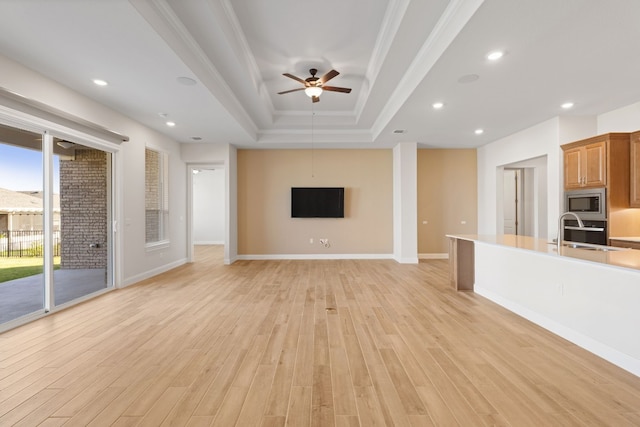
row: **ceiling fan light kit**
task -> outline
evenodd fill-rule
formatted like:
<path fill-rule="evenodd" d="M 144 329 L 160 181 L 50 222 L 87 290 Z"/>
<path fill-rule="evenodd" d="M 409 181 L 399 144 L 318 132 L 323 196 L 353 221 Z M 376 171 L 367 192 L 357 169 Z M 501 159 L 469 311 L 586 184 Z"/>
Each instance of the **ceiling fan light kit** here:
<path fill-rule="evenodd" d="M 283 75 L 304 84 L 304 87 L 278 92 L 278 94 L 284 94 L 296 91 L 304 90 L 307 96 L 311 98 L 314 103 L 319 101 L 319 96 L 325 91 L 329 91 L 347 93 L 351 93 L 351 88 L 347 88 L 330 86 L 324 86 L 325 83 L 339 74 L 339 72 L 332 70 L 328 72 L 320 78 L 316 77 L 317 69 L 311 68 L 309 71 L 312 76 L 303 80 L 303 79 L 288 73 L 284 73 Z"/>
<path fill-rule="evenodd" d="M 305 88 L 305 92 L 307 96 L 312 98 L 314 97 L 318 97 L 322 94 L 323 90 L 321 87 L 313 86 Z"/>

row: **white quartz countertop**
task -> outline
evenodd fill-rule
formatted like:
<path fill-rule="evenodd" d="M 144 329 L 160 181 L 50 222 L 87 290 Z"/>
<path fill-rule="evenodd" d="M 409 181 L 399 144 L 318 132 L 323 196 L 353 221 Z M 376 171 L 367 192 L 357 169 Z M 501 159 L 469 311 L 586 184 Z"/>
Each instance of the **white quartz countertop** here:
<path fill-rule="evenodd" d="M 451 238 L 504 246 L 547 254 L 551 256 L 562 256 L 576 259 L 630 269 L 640 270 L 640 250 L 629 249 L 619 250 L 599 251 L 567 247 L 563 245 L 559 255 L 555 243 L 550 243 L 549 240 L 530 237 L 528 236 L 504 235 L 446 235 Z M 617 239 L 626 240 L 626 238 L 615 238 Z"/>

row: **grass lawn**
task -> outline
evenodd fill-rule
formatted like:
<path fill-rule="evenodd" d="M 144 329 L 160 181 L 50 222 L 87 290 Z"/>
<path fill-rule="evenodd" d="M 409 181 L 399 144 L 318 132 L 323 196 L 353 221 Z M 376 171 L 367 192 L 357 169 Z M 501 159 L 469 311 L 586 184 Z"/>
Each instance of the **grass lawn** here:
<path fill-rule="evenodd" d="M 19 257 L 14 258 L 0 258 L 0 283 L 20 278 L 42 273 L 43 269 L 43 259 L 38 257 Z M 60 257 L 54 257 L 54 270 L 60 269 Z"/>

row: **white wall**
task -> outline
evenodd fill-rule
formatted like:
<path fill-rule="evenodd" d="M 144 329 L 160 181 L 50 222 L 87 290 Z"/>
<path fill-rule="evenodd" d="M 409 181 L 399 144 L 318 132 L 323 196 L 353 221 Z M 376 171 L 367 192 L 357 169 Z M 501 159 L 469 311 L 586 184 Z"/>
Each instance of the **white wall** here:
<path fill-rule="evenodd" d="M 0 55 L 0 86 L 24 96 L 38 101 L 129 137 L 130 141 L 120 144 L 117 159 L 122 163 L 116 166 L 119 174 L 116 178 L 117 195 L 115 218 L 120 225 L 119 244 L 116 248 L 116 258 L 120 260 L 121 267 L 116 277 L 116 285 L 121 286 L 136 282 L 179 265 L 186 261 L 186 198 L 182 197 L 186 183 L 186 166 L 180 158 L 180 145 L 169 138 L 150 129 L 25 67 Z M 144 174 L 144 151 L 147 144 L 163 150 L 169 154 L 170 192 L 170 205 L 169 246 L 159 250 L 147 251 L 145 247 Z"/>
<path fill-rule="evenodd" d="M 498 188 L 502 189 L 502 173 L 504 166 L 546 156 L 547 161 L 546 180 L 546 196 L 547 212 L 546 221 L 547 231 L 540 230 L 539 236 L 555 236 L 562 194 L 561 183 L 562 158 L 560 145 L 595 135 L 595 118 L 573 117 L 557 117 L 507 137 L 478 148 L 478 234 L 499 234 L 499 216 L 502 212 L 501 193 Z M 545 181 L 543 176 L 537 182 Z"/>
<path fill-rule="evenodd" d="M 181 144 L 180 151 L 182 160 L 187 163 L 218 164 L 223 164 L 226 166 L 228 160 L 229 150 L 229 145 L 225 143 L 203 144 L 191 143 L 189 144 Z"/>
<path fill-rule="evenodd" d="M 225 172 L 223 167 L 212 169 L 200 169 L 198 173 L 192 176 L 193 188 L 193 204 L 192 208 L 193 222 L 192 235 L 194 244 L 224 244 L 225 234 L 225 214 L 226 210 L 225 181 Z"/>
<path fill-rule="evenodd" d="M 523 177 L 523 205 L 525 209 L 523 208 L 524 234 L 528 236 L 541 237 L 547 237 L 545 236 L 541 236 L 539 232 L 541 227 L 538 223 L 539 212 L 538 207 L 538 197 L 536 197 L 538 185 L 537 180 L 540 174 L 536 173 L 536 168 L 532 167 L 527 167 L 523 169 L 522 179 Z M 546 179 L 546 158 L 543 166 L 545 173 L 544 175 Z M 546 193 L 544 199 L 546 209 Z M 545 221 L 544 230 L 547 230 Z"/>
<path fill-rule="evenodd" d="M 230 146 L 228 152 L 228 159 L 226 171 L 227 192 L 226 207 L 227 205 L 226 228 L 227 235 L 225 241 L 226 241 L 225 250 L 225 264 L 232 264 L 238 257 L 238 239 L 237 235 L 238 223 L 237 218 L 238 214 L 237 201 L 238 184 L 237 173 L 237 150 L 235 146 Z"/>
<path fill-rule="evenodd" d="M 640 129 L 640 102 L 625 106 L 625 107 L 602 114 L 597 117 L 597 134 L 601 134 L 615 132 L 634 132 Z"/>
<path fill-rule="evenodd" d="M 558 119 L 553 119 L 508 137 L 486 145 L 478 149 L 478 234 L 500 234 L 497 225 L 499 221 L 498 215 L 502 212 L 501 205 L 501 192 L 497 192 L 497 184 L 501 183 L 504 166 L 533 158 L 547 156 L 549 164 L 557 164 L 559 158 L 558 127 Z M 558 210 L 559 190 L 550 184 L 547 189 L 548 200 L 556 200 L 554 209 Z M 551 168 L 547 171 L 550 182 L 558 182 L 558 171 Z"/>
<path fill-rule="evenodd" d="M 417 143 L 399 143 L 393 150 L 393 224 L 394 246 L 394 259 L 400 263 L 418 263 L 417 242 Z"/>

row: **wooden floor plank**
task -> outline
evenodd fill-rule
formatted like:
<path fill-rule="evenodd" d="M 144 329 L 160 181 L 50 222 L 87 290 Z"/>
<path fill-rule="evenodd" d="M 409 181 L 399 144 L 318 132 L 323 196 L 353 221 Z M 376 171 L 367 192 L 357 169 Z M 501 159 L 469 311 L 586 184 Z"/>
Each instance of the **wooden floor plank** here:
<path fill-rule="evenodd" d="M 389 260 L 315 260 L 241 261 L 224 266 L 222 246 L 198 246 L 194 262 L 0 334 L 0 425 L 26 426 L 93 425 L 224 426 L 365 426 L 494 425 L 498 426 L 557 425 L 640 425 L 640 379 L 473 293 L 458 293 L 449 287 L 447 260 L 428 260 L 412 266 Z"/>
<path fill-rule="evenodd" d="M 43 421 L 43 422 L 38 424 L 38 427 L 58 427 L 63 425 L 69 421 L 69 419 L 67 418 L 48 418 Z"/>
<path fill-rule="evenodd" d="M 257 369 L 252 383 L 248 392 L 237 422 L 238 425 L 259 426 L 262 422 L 268 397 L 267 391 L 271 386 L 275 372 L 275 366 L 268 364 L 261 364 Z"/>
<path fill-rule="evenodd" d="M 287 411 L 292 384 L 295 365 L 295 358 L 296 354 L 295 349 L 287 348 L 282 351 L 272 384 L 271 383 L 265 415 L 273 417 L 281 416 L 286 418 Z"/>
<path fill-rule="evenodd" d="M 24 418 L 28 417 L 31 413 L 37 411 L 39 407 L 54 397 L 60 390 L 48 389 L 44 389 L 35 394 L 31 397 L 0 416 L 0 425 L 4 425 L 11 426 L 16 424 Z"/>
<path fill-rule="evenodd" d="M 333 348 L 330 350 L 332 385 L 335 411 L 336 415 L 357 415 L 357 410 L 354 386 L 354 383 L 351 377 L 346 353 L 343 348 Z"/>
<path fill-rule="evenodd" d="M 373 386 L 355 386 L 356 400 L 358 411 L 359 419 L 362 426 L 369 426 L 374 427 L 386 425 L 385 419 L 380 404 Z"/>

